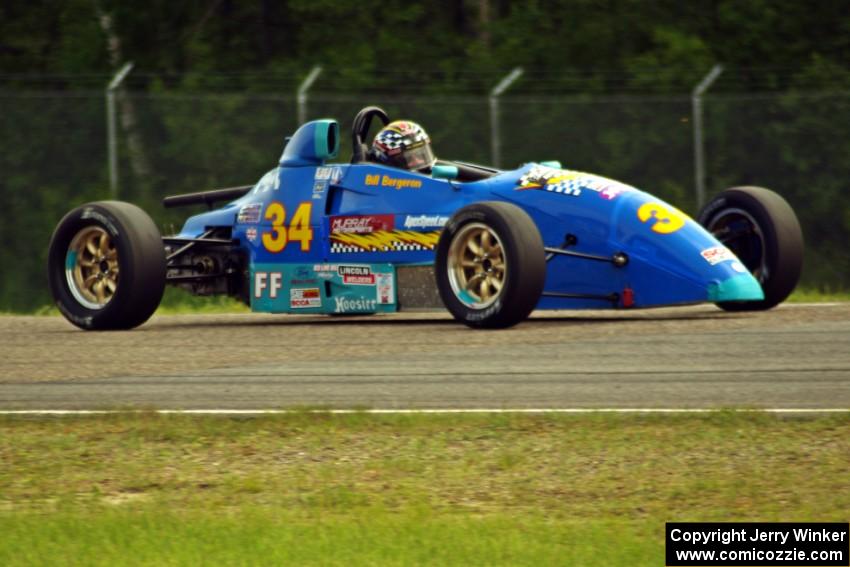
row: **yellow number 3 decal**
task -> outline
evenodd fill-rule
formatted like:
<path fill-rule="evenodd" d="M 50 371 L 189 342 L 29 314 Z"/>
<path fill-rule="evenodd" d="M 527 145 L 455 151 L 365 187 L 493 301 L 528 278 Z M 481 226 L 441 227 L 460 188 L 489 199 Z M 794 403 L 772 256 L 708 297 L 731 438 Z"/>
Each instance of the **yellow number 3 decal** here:
<path fill-rule="evenodd" d="M 684 226 L 687 220 L 687 216 L 677 209 L 658 203 L 645 203 L 639 208 L 637 213 L 640 220 L 645 223 L 651 220 L 654 221 L 651 228 L 654 232 L 662 234 L 668 234 L 676 232 Z"/>
<path fill-rule="evenodd" d="M 313 231 L 309 225 L 312 202 L 302 202 L 296 210 L 291 226 L 287 229 L 285 225 L 286 215 L 284 206 L 278 202 L 272 202 L 267 207 L 264 216 L 265 220 L 271 220 L 270 230 L 262 234 L 262 241 L 264 246 L 269 252 L 276 253 L 281 252 L 286 246 L 289 241 L 298 241 L 302 252 L 310 251 L 310 246 L 313 236 Z"/>

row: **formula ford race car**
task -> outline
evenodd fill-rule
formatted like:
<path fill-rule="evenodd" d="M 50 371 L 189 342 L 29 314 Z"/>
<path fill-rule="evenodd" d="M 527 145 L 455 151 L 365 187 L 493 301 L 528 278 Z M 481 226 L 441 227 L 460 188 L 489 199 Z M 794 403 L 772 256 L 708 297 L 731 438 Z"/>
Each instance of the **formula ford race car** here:
<path fill-rule="evenodd" d="M 476 328 L 505 328 L 525 320 L 534 309 L 636 308 L 712 302 L 729 311 L 769 309 L 783 301 L 795 287 L 801 271 L 803 243 L 800 226 L 791 207 L 777 193 L 759 187 L 736 187 L 722 192 L 704 207 L 696 221 L 652 195 L 611 179 L 561 168 L 558 162 L 530 163 L 509 172 L 463 162 L 438 161 L 423 173 L 372 162 L 365 141 L 374 117 L 388 124 L 388 115 L 379 107 L 366 107 L 354 118 L 352 163 L 327 163 L 339 153 L 339 125 L 333 120 L 308 121 L 288 139 L 277 167 L 265 174 L 256 185 L 166 197 L 165 207 L 230 202 L 222 207 L 188 218 L 178 235 L 162 237 L 150 216 L 132 204 L 114 201 L 88 203 L 71 211 L 59 223 L 50 242 L 48 265 L 50 289 L 62 314 L 79 328 L 97 330 L 134 328 L 147 320 L 157 309 L 167 283 L 200 295 L 226 294 L 239 298 L 257 312 L 312 314 L 367 314 L 445 306 L 457 320 Z"/>

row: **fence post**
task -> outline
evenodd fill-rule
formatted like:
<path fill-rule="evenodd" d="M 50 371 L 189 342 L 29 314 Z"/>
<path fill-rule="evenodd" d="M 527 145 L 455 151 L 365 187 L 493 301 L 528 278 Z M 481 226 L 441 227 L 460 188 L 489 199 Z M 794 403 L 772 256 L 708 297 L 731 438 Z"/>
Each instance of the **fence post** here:
<path fill-rule="evenodd" d="M 310 72 L 304 80 L 299 86 L 297 90 L 297 123 L 296 128 L 299 127 L 307 121 L 307 111 L 308 91 L 322 71 L 322 67 L 318 65 L 312 68 Z"/>
<path fill-rule="evenodd" d="M 492 165 L 498 168 L 501 164 L 501 146 L 499 122 L 499 102 L 498 98 L 524 73 L 522 67 L 516 67 L 507 75 L 491 90 L 489 98 L 490 121 L 491 133 L 491 155 Z"/>
<path fill-rule="evenodd" d="M 110 197 L 114 200 L 118 198 L 118 177 L 117 144 L 116 114 L 115 105 L 115 92 L 134 66 L 134 62 L 128 62 L 117 72 L 105 90 L 106 99 L 107 131 L 108 168 L 110 192 Z"/>
<path fill-rule="evenodd" d="M 695 171 L 697 209 L 701 209 L 705 202 L 705 165 L 703 138 L 703 133 L 702 96 L 723 71 L 723 66 L 718 64 L 714 66 L 706 76 L 693 88 L 692 95 L 693 131 L 694 139 Z"/>

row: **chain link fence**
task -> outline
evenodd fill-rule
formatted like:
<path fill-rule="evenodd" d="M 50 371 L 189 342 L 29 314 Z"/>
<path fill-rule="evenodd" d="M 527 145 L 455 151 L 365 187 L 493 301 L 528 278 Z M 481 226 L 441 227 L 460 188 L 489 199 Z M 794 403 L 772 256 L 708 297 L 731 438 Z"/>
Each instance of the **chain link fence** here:
<path fill-rule="evenodd" d="M 51 232 L 65 211 L 84 202 L 114 197 L 139 204 L 168 232 L 178 226 L 188 211 L 164 210 L 158 203 L 166 195 L 253 183 L 277 162 L 285 139 L 296 127 L 296 96 L 268 96 L 253 94 L 157 94 L 125 92 L 118 96 L 118 195 L 111 195 L 108 180 L 105 101 L 103 92 L 15 92 L 0 92 L 0 198 L 3 276 L 0 280 L 0 310 L 28 310 L 49 303 L 44 264 Z M 801 220 L 807 245 L 803 284 L 824 289 L 850 289 L 850 186 L 850 92 L 817 93 L 719 94 L 704 98 L 705 149 L 708 196 L 734 185 L 762 185 L 778 191 L 794 206 Z M 500 102 L 501 160 L 506 169 L 528 161 L 559 160 L 567 168 L 589 171 L 625 181 L 669 201 L 693 215 L 696 211 L 691 97 L 586 96 L 504 97 Z M 307 106 L 308 118 L 336 117 L 343 132 L 340 161 L 351 159 L 350 130 L 354 115 L 363 105 L 378 104 L 392 116 L 413 119 L 427 128 L 438 157 L 490 164 L 490 115 L 486 96 L 434 97 L 348 96 L 314 93 Z"/>

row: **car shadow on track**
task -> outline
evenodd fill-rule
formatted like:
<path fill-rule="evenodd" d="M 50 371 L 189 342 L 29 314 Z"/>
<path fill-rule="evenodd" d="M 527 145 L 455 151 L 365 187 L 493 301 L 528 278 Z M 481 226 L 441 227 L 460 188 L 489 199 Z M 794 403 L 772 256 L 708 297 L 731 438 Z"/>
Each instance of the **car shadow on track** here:
<path fill-rule="evenodd" d="M 462 324 L 456 321 L 448 314 L 430 313 L 424 317 L 420 314 L 399 314 L 365 316 L 361 315 L 318 315 L 314 316 L 296 315 L 269 316 L 265 315 L 217 316 L 184 316 L 178 317 L 165 316 L 157 318 L 138 330 L 152 330 L 164 328 L 208 328 L 212 327 L 235 328 L 243 327 L 248 328 L 278 326 L 292 326 L 297 327 L 322 325 L 334 327 L 353 327 L 360 326 L 371 327 L 392 326 L 407 327 L 453 326 L 464 328 Z M 625 315 L 615 315 L 609 312 L 602 315 L 574 314 L 576 315 L 534 314 L 526 321 L 513 328 L 520 329 L 527 326 L 539 327 L 557 324 L 570 324 L 593 325 L 640 323 L 655 321 L 688 321 L 725 320 L 738 319 L 747 316 L 722 312 L 654 312 L 649 310 L 639 312 L 635 311 Z"/>

